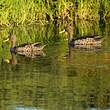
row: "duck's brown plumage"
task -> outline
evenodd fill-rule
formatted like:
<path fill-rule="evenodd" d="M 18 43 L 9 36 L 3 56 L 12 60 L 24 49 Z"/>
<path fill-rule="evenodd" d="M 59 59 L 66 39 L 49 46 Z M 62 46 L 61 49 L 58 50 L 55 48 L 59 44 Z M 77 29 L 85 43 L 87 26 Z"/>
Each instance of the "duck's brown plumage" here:
<path fill-rule="evenodd" d="M 98 35 L 86 36 L 81 36 L 81 37 L 76 39 L 74 38 L 75 36 L 75 27 L 71 21 L 69 24 L 68 22 L 68 24 L 65 28 L 65 30 L 68 34 L 68 40 L 69 44 L 74 45 L 74 46 L 77 45 L 98 45 L 102 44 L 102 43 L 104 39 Z"/>
<path fill-rule="evenodd" d="M 11 35 L 9 38 L 9 39 L 11 42 L 11 47 L 10 51 L 16 53 L 20 54 L 31 53 L 29 54 L 35 53 L 33 54 L 38 53 L 40 53 L 37 51 L 42 51 L 45 46 L 46 45 L 41 46 L 43 45 L 40 45 L 40 43 L 34 43 L 28 44 L 24 44 L 17 46 L 16 45 L 16 35 Z"/>

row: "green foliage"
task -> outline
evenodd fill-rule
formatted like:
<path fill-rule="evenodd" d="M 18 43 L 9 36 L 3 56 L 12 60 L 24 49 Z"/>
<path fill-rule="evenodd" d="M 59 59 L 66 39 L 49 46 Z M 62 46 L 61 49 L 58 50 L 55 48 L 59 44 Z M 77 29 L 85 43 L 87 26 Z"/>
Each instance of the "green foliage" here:
<path fill-rule="evenodd" d="M 70 17 L 73 17 L 71 16 L 74 10 L 74 3 L 78 4 L 77 5 L 77 10 L 75 10 L 80 18 L 96 20 L 97 19 L 98 21 L 99 17 L 99 13 L 101 6 L 101 2 L 104 7 L 104 15 L 105 15 L 109 12 L 110 8 L 110 1 L 108 0 L 67 0 L 69 1 L 63 0 L 57 0 L 53 1 L 49 0 L 14 0 L 0 0 L 0 25 L 11 26 L 11 25 L 28 24 L 32 24 L 38 22 L 44 23 L 47 19 L 46 17 L 48 16 L 50 20 L 54 20 L 54 17 L 57 16 L 57 18 L 63 18 L 69 14 L 65 11 L 68 10 L 69 10 Z"/>

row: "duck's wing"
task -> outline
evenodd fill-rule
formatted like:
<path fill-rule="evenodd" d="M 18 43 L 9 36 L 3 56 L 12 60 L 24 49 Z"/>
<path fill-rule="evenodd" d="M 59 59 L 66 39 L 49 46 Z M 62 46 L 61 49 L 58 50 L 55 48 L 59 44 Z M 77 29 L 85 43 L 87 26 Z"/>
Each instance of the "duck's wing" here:
<path fill-rule="evenodd" d="M 31 44 L 25 43 L 23 43 L 25 44 L 22 44 L 16 47 L 24 47 Z"/>
<path fill-rule="evenodd" d="M 16 47 L 22 47 L 31 46 L 34 47 L 32 46 L 36 47 L 40 47 L 41 45 L 41 43 L 37 42 L 35 43 L 25 43 L 18 46 Z"/>
<path fill-rule="evenodd" d="M 106 39 L 102 36 L 97 36 L 93 38 L 95 39 L 93 40 L 98 40 L 96 41 L 100 40 L 104 40 Z"/>
<path fill-rule="evenodd" d="M 40 47 L 41 45 L 42 44 L 38 42 L 36 43 L 30 44 L 35 47 Z"/>
<path fill-rule="evenodd" d="M 102 37 L 98 35 L 83 35 L 85 36 L 80 36 L 74 40 L 80 40 L 90 38 L 92 38 L 95 39 L 93 38 L 97 39 Z"/>
<path fill-rule="evenodd" d="M 41 45 L 41 43 L 36 43 L 32 44 L 33 49 L 34 47 L 37 48 L 39 49 L 37 50 L 41 50 L 47 45 Z"/>

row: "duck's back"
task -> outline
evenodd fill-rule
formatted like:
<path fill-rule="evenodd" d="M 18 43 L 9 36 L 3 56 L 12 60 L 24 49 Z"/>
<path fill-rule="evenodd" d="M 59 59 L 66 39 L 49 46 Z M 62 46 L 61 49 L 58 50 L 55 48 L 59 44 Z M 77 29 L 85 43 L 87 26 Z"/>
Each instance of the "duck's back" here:
<path fill-rule="evenodd" d="M 91 37 L 93 36 L 91 36 L 86 38 L 84 37 L 82 37 L 78 39 L 74 40 L 74 45 L 98 45 L 102 43 L 103 39 L 102 37 L 96 36 Z"/>
<path fill-rule="evenodd" d="M 23 44 L 19 46 L 16 47 L 16 51 L 19 52 L 30 52 L 34 50 L 37 50 L 35 51 L 43 49 L 44 46 L 43 45 L 42 47 L 40 43 L 31 43 L 29 44 Z"/>

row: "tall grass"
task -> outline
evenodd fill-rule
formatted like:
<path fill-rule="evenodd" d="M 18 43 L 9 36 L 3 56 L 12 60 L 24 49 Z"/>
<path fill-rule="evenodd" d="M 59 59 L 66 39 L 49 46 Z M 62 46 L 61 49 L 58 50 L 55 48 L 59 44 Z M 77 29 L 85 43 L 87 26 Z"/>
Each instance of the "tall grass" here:
<path fill-rule="evenodd" d="M 99 11 L 100 4 L 99 0 L 88 0 L 90 1 L 86 0 L 84 1 L 82 0 L 79 2 L 78 13 L 79 17 L 82 18 L 94 20 L 95 19 L 99 19 L 98 11 Z"/>
<path fill-rule="evenodd" d="M 0 0 L 0 25 L 3 26 L 8 26 L 24 24 L 32 24 L 37 22 L 44 23 L 47 21 L 52 20 L 56 19 L 55 18 L 59 19 L 63 19 L 69 14 L 70 17 L 74 16 L 73 12 L 77 13 L 80 19 L 86 19 L 99 20 L 100 16 L 99 12 L 102 10 L 103 10 L 104 16 L 108 15 L 110 8 L 110 1 L 108 0 L 52 0 L 54 1 L 50 0 Z M 74 9 L 76 4 L 77 7 L 75 11 Z M 69 13 L 67 13 L 67 10 L 69 10 Z M 102 7 L 103 5 L 103 9 Z"/>

